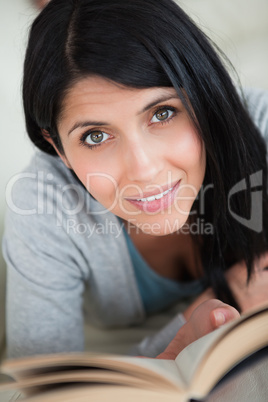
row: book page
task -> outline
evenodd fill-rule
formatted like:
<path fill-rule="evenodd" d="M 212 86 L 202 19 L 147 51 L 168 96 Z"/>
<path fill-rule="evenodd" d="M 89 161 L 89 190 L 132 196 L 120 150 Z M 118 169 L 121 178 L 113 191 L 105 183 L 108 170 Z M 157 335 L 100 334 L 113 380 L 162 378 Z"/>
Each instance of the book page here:
<path fill-rule="evenodd" d="M 208 352 L 195 374 L 192 383 L 193 395 L 205 395 L 216 385 L 218 381 L 234 367 L 255 352 L 260 350 L 268 345 L 268 314 L 263 313 L 258 315 L 253 316 L 252 319 L 243 321 L 242 326 L 235 326 L 229 334 L 223 337 L 217 345 Z"/>
<path fill-rule="evenodd" d="M 177 367 L 174 361 L 168 360 L 107 355 L 97 355 L 81 353 L 60 354 L 41 356 L 37 356 L 6 361 L 2 367 L 2 371 L 15 379 L 19 382 L 24 382 L 33 378 L 40 379 L 45 376 L 56 377 L 60 372 L 69 373 L 75 369 L 85 373 L 84 376 L 88 375 L 89 383 L 90 381 L 90 372 L 94 372 L 95 379 L 99 369 L 100 379 L 103 378 L 103 369 L 105 369 L 105 376 L 107 383 L 110 375 L 112 382 L 117 375 L 119 383 L 120 374 L 124 375 L 120 377 L 125 380 L 129 377 L 133 377 L 147 382 L 148 386 L 166 389 L 179 389 L 184 383 L 180 380 Z M 128 382 L 134 383 L 133 379 Z"/>
<path fill-rule="evenodd" d="M 225 369 L 229 367 L 229 359 L 235 364 L 237 358 L 242 358 L 242 354 L 248 350 L 254 351 L 255 344 L 268 345 L 268 308 L 266 307 L 259 311 L 248 314 L 199 339 L 184 349 L 177 357 L 175 361 L 156 359 L 84 353 L 78 353 L 43 355 L 6 361 L 2 367 L 2 371 L 20 382 L 35 381 L 37 385 L 39 380 L 48 381 L 48 376 L 52 376 L 49 381 L 57 381 L 56 377 L 62 374 L 69 375 L 68 382 L 79 382 L 79 378 L 71 371 L 75 371 L 88 382 L 104 382 L 126 384 L 130 376 L 129 385 L 139 384 L 153 390 L 153 389 L 175 391 L 180 395 L 188 391 L 191 383 L 195 377 L 195 384 L 199 384 L 200 377 L 204 384 L 199 389 L 203 388 L 213 381 L 215 376 L 222 373 L 216 374 L 214 369 L 215 365 L 215 358 L 219 362 L 225 360 Z M 252 340 L 250 345 L 242 343 L 241 339 L 247 337 Z M 202 374 L 205 370 L 207 374 L 208 382 Z M 240 356 L 236 356 L 236 349 L 240 350 Z M 233 347 L 233 341 L 237 341 L 238 345 Z M 99 372 L 99 380 L 96 379 Z M 231 349 L 233 351 L 229 357 Z"/>
<path fill-rule="evenodd" d="M 226 328 L 222 327 L 206 335 L 189 345 L 181 351 L 175 360 L 180 376 L 185 384 L 189 387 L 194 374 L 198 367 L 201 363 L 209 350 L 217 339 L 224 333 L 226 332 Z"/>
<path fill-rule="evenodd" d="M 168 384 L 175 386 L 176 389 L 185 389 L 186 385 L 183 378 L 180 376 L 180 372 L 177 365 L 174 360 L 157 359 L 149 358 L 142 358 L 124 357 L 122 356 L 122 360 L 127 361 L 131 363 L 136 363 L 133 359 L 137 360 L 137 364 L 143 367 L 148 369 L 157 374 L 158 374 L 167 379 Z M 155 379 L 157 380 L 157 376 Z"/>
<path fill-rule="evenodd" d="M 231 322 L 194 342 L 184 349 L 177 357 L 175 361 L 181 376 L 186 384 L 190 387 L 190 385 L 197 373 L 202 371 L 208 357 L 213 355 L 215 360 L 222 363 L 217 365 L 220 369 L 225 363 L 225 368 L 228 368 L 228 360 L 232 365 L 236 362 L 238 363 L 248 350 L 249 354 L 268 344 L 268 338 L 267 334 L 268 328 L 268 306 L 251 312 L 242 316 L 238 319 Z M 213 365 L 212 367 L 212 377 L 214 377 Z M 236 347 L 233 345 L 236 339 Z"/>
<path fill-rule="evenodd" d="M 173 392 L 154 390 L 144 390 L 122 386 L 99 385 L 85 386 L 79 386 L 74 385 L 39 394 L 23 401 L 32 402 L 87 402 L 91 401 L 96 402 L 140 402 L 186 402 L 185 397 Z"/>

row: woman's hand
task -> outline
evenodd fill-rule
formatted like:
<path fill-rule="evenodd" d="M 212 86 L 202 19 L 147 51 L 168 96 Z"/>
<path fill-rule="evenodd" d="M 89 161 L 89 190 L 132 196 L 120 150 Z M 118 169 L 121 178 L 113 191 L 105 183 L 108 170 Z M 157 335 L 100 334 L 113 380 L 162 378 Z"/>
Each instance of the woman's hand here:
<path fill-rule="evenodd" d="M 245 262 L 238 263 L 231 267 L 226 273 L 226 278 L 233 293 L 237 301 L 240 306 L 242 313 L 268 303 L 268 253 L 265 253 L 260 259 L 256 259 L 254 263 L 254 269 L 251 276 L 249 283 L 247 283 L 247 271 Z"/>
<path fill-rule="evenodd" d="M 254 270 L 248 284 L 247 281 L 247 273 L 246 264 L 242 262 L 236 264 L 226 271 L 225 275 L 229 285 L 243 313 L 268 303 L 268 253 L 264 253 L 260 259 L 256 259 L 254 265 Z M 188 320 L 195 309 L 203 302 L 216 297 L 212 289 L 208 288 L 199 296 L 193 302 L 186 310 L 183 315 L 188 322 Z"/>
<path fill-rule="evenodd" d="M 175 337 L 168 346 L 165 351 L 158 356 L 158 358 L 169 359 L 174 359 L 181 350 L 193 341 L 210 332 L 227 322 L 239 316 L 239 313 L 232 307 L 216 299 L 212 289 L 208 288 L 187 308 L 184 314 L 187 323 L 180 329 Z M 246 265 L 243 261 L 234 265 L 224 274 L 235 297 L 241 308 L 241 312 L 243 313 L 268 303 L 268 253 L 266 253 L 260 258 L 255 260 L 254 266 L 254 270 L 251 276 L 249 283 L 247 283 L 247 272 Z"/>
<path fill-rule="evenodd" d="M 162 353 L 156 357 L 160 359 L 175 359 L 182 349 L 194 341 L 207 334 L 215 329 L 232 320 L 239 317 L 238 311 L 232 307 L 216 299 L 210 299 L 200 304 L 192 313 L 187 323 L 180 328 L 175 337 L 170 343 L 163 353 Z"/>

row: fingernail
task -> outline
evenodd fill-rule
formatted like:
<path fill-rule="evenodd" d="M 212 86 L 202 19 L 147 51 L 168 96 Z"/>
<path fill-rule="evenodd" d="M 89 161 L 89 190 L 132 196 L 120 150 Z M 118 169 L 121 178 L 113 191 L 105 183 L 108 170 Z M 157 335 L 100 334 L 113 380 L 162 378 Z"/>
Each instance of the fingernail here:
<path fill-rule="evenodd" d="M 219 326 L 223 325 L 225 322 L 226 321 L 225 316 L 222 312 L 215 312 L 215 315 L 216 325 Z"/>

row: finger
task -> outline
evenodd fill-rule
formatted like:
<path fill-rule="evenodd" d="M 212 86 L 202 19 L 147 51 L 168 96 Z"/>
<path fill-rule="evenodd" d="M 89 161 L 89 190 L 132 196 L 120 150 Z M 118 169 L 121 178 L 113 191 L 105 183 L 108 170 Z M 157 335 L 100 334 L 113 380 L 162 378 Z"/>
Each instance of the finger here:
<path fill-rule="evenodd" d="M 239 318 L 240 315 L 238 311 L 233 307 L 222 303 L 224 305 L 211 311 L 210 315 L 211 325 L 212 325 L 214 329 L 218 328 L 227 323 L 237 318 Z"/>

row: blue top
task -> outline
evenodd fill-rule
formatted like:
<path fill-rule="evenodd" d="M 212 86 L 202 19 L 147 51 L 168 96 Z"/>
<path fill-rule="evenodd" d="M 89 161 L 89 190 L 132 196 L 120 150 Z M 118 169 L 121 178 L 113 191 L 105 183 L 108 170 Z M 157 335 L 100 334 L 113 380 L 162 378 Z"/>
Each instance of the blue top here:
<path fill-rule="evenodd" d="M 146 313 L 153 313 L 162 310 L 168 307 L 183 298 L 196 295 L 202 292 L 204 285 L 201 280 L 196 280 L 188 282 L 180 282 L 161 276 L 150 267 L 143 258 L 136 248 L 124 227 L 123 230 L 134 269 L 137 283 L 144 306 Z"/>

